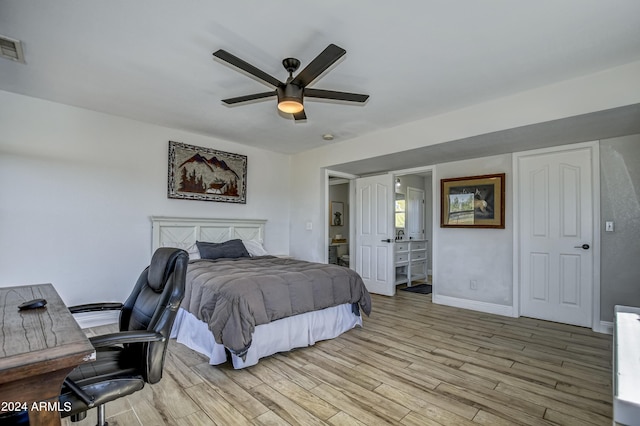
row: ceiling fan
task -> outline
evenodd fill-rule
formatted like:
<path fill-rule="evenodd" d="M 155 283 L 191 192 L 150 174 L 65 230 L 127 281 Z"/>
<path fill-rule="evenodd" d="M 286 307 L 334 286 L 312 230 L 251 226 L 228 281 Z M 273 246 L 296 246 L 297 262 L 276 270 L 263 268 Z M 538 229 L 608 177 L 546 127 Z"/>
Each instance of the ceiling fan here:
<path fill-rule="evenodd" d="M 278 100 L 278 109 L 283 112 L 293 114 L 294 120 L 305 120 L 306 116 L 303 104 L 304 97 L 320 98 L 363 103 L 368 99 L 369 95 L 310 88 L 308 86 L 341 57 L 346 54 L 345 50 L 331 43 L 294 78 L 293 73 L 300 67 L 300 61 L 295 58 L 286 58 L 281 62 L 290 75 L 284 83 L 232 54 L 221 49 L 213 53 L 214 56 L 256 77 L 269 85 L 274 86 L 276 90 L 231 98 L 221 100 L 228 105 L 275 96 Z"/>

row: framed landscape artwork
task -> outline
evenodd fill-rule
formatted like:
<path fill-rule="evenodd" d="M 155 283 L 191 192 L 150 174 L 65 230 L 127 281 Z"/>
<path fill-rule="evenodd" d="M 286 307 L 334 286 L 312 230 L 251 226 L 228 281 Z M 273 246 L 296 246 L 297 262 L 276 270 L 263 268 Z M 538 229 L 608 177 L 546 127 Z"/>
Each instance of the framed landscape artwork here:
<path fill-rule="evenodd" d="M 476 228 L 505 228 L 505 173 L 498 174 L 464 177 L 441 180 L 441 227 Z"/>
<path fill-rule="evenodd" d="M 247 156 L 238 154 L 230 153 L 209 148 L 199 147 L 169 140 L 168 198 L 225 202 L 246 204 Z"/>

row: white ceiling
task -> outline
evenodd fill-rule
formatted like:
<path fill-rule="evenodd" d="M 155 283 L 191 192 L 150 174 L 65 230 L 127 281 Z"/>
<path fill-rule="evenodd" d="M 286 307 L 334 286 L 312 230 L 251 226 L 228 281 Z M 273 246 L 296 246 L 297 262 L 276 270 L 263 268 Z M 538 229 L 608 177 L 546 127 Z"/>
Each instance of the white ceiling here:
<path fill-rule="evenodd" d="M 0 59 L 0 89 L 206 135 L 283 153 L 294 153 L 345 140 L 386 128 L 547 84 L 640 60 L 640 0 L 408 0 L 397 2 L 366 0 L 327 0 L 314 2 L 285 0 L 257 1 L 253 0 L 215 1 L 135 0 L 85 1 L 69 0 L 0 0 L 0 34 L 23 41 L 26 64 Z M 221 99 L 270 90 L 267 86 L 212 58 L 213 51 L 223 48 L 279 79 L 287 79 L 280 61 L 287 56 L 301 59 L 301 69 L 331 42 L 345 49 L 348 54 L 310 87 L 370 94 L 365 106 L 305 99 L 307 122 L 296 122 L 277 113 L 275 98 L 230 108 L 221 103 Z M 326 132 L 336 136 L 332 143 L 320 138 Z"/>

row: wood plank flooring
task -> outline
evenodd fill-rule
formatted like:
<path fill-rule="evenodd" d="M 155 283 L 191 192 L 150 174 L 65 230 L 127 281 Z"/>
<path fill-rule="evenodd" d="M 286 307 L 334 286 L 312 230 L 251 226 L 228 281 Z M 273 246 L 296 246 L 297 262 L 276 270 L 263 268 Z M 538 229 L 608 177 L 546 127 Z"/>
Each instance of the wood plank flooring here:
<path fill-rule="evenodd" d="M 373 314 L 364 318 L 364 327 L 354 329 L 333 340 L 318 342 L 315 346 L 272 356 L 247 369 L 233 370 L 229 365 L 209 366 L 204 357 L 175 342 L 170 342 L 163 380 L 155 385 L 148 385 L 140 392 L 107 405 L 109 425 L 384 425 L 611 425 L 612 419 L 611 336 L 595 333 L 588 329 L 526 318 L 516 319 L 431 304 L 431 296 L 400 291 L 395 297 L 373 296 Z M 95 413 L 93 409 L 83 422 L 62 421 L 67 425 L 95 425 Z M 89 334 L 106 333 L 105 327 L 89 330 Z"/>

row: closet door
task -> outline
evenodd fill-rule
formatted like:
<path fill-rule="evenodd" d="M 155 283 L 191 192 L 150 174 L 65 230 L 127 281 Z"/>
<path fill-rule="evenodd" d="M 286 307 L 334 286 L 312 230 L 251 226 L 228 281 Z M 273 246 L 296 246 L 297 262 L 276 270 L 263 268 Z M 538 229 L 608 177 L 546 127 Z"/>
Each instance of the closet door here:
<path fill-rule="evenodd" d="M 576 146 L 569 146 L 563 151 L 556 149 L 552 151 L 540 150 L 517 158 L 519 210 L 520 260 L 520 315 L 586 327 L 593 327 L 593 279 L 594 271 L 593 242 L 594 218 L 592 164 L 593 144 Z"/>

